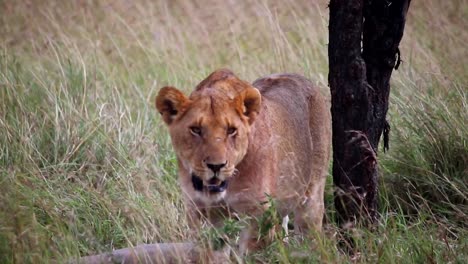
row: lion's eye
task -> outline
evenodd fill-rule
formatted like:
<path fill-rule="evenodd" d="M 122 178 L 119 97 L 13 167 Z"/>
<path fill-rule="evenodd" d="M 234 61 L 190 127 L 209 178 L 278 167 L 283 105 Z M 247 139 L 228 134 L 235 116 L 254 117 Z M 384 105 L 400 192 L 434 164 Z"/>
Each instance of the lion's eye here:
<path fill-rule="evenodd" d="M 201 136 L 201 129 L 200 127 L 192 126 L 194 127 L 190 127 L 190 131 L 193 135 L 200 136 Z"/>
<path fill-rule="evenodd" d="M 233 136 L 237 134 L 237 129 L 234 127 L 230 127 L 227 129 L 227 133 L 229 136 Z"/>

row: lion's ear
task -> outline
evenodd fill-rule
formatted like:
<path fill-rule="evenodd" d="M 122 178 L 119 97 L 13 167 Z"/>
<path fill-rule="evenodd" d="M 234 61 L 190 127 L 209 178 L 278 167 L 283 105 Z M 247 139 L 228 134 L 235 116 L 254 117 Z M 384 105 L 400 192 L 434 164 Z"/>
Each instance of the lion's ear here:
<path fill-rule="evenodd" d="M 241 92 L 238 96 L 236 102 L 241 105 L 240 106 L 244 115 L 249 118 L 248 119 L 249 124 L 252 124 L 255 120 L 255 119 L 259 112 L 261 107 L 261 95 L 257 88 L 251 87 L 249 87 Z"/>
<path fill-rule="evenodd" d="M 166 124 L 171 124 L 174 119 L 179 115 L 184 112 L 187 107 L 189 103 L 189 99 L 179 90 L 173 87 L 163 87 L 159 92 L 156 98 L 156 107 L 159 112 L 162 116 L 163 119 Z"/>

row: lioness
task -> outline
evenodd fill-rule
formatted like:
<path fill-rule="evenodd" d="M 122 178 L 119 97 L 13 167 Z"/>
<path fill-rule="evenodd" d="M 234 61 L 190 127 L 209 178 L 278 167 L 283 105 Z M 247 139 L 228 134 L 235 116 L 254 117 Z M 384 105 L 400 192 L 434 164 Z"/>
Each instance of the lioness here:
<path fill-rule="evenodd" d="M 328 104 L 317 88 L 307 78 L 294 74 L 275 74 L 257 80 L 252 84 L 239 79 L 231 71 L 223 69 L 214 72 L 199 84 L 188 98 L 174 87 L 165 87 L 160 90 L 156 100 L 156 106 L 168 128 L 178 162 L 180 184 L 185 198 L 188 218 L 191 226 L 199 226 L 201 218 L 205 218 L 215 225 L 219 223 L 219 210 L 228 215 L 234 212 L 258 217 L 267 207 L 268 196 L 272 197 L 276 202 L 278 212 L 283 216 L 294 214 L 294 231 L 303 232 L 310 228 L 321 229 L 324 210 L 324 188 L 330 154 L 331 120 Z M 255 248 L 257 226 L 253 225 L 241 235 L 240 248 L 242 252 Z"/>

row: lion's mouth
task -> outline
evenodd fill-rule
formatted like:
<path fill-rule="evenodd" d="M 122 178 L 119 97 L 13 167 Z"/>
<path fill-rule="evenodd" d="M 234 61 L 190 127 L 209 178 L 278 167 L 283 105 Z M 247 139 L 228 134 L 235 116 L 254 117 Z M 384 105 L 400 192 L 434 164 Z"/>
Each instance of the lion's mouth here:
<path fill-rule="evenodd" d="M 196 175 L 192 173 L 192 182 L 193 186 L 196 191 L 212 193 L 219 193 L 224 192 L 227 188 L 228 184 L 228 180 L 222 181 L 221 181 L 215 177 L 214 177 L 208 181 L 208 185 L 204 184 L 202 179 Z"/>

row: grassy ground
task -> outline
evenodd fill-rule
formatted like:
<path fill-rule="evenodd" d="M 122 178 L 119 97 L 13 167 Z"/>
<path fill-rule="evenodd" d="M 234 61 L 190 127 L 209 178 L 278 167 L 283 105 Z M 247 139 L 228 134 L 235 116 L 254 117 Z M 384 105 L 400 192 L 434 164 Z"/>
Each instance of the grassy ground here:
<path fill-rule="evenodd" d="M 144 243 L 186 241 L 189 236 L 176 176 L 176 164 L 167 133 L 154 108 L 153 99 L 159 87 L 169 84 L 188 91 L 213 70 L 226 66 L 248 81 L 273 72 L 297 72 L 309 77 L 327 91 L 327 41 L 328 10 L 326 1 L 200 1 L 194 4 L 183 1 L 22 1 L 0 0 L 0 160 L 0 263 L 41 263 L 87 255 Z M 328 223 L 325 234 L 312 241 L 292 242 L 287 247 L 278 241 L 268 248 L 249 257 L 247 261 L 293 263 L 329 262 L 396 263 L 465 263 L 468 259 L 467 205 L 468 187 L 468 131 L 467 127 L 468 39 L 468 5 L 466 0 L 440 1 L 413 1 L 401 47 L 403 63 L 392 77 L 392 91 L 389 117 L 392 127 L 390 152 L 380 153 L 381 177 L 381 221 L 374 232 L 359 228 L 353 232 L 361 255 L 351 258 L 337 250 L 336 226 Z M 331 184 L 326 193 L 328 218 L 333 216 Z"/>

